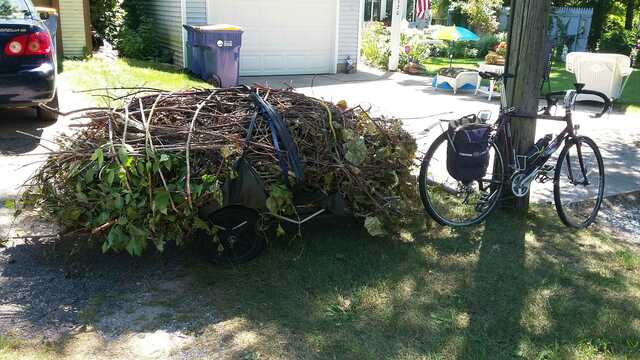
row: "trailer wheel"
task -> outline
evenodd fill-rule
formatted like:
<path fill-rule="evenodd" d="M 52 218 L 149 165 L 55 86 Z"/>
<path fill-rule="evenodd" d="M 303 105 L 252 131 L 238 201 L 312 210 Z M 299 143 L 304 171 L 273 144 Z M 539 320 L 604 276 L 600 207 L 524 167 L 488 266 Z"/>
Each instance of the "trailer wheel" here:
<path fill-rule="evenodd" d="M 255 258 L 263 252 L 266 247 L 266 242 L 264 238 L 258 234 L 257 227 L 259 217 L 259 213 L 255 210 L 240 206 L 229 206 L 215 212 L 208 217 L 209 225 L 218 229 L 218 234 L 219 243 L 215 243 L 212 238 L 208 243 L 212 246 L 208 246 L 209 257 L 212 262 L 220 264 L 230 263 L 231 264 L 238 264 L 247 262 Z"/>

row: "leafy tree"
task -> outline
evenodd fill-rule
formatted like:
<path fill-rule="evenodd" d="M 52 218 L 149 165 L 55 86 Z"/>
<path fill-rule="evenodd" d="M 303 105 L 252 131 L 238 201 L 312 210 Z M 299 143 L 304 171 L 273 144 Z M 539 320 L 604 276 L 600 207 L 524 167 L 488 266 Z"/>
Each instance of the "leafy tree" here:
<path fill-rule="evenodd" d="M 462 10 L 463 13 L 468 16 L 469 20 L 468 20 L 471 27 L 478 32 L 483 33 L 493 33 L 496 31 L 498 24 L 497 15 L 497 11 L 503 4 L 503 0 L 467 0 L 463 1 L 459 0 L 452 3 L 455 6 Z"/>
<path fill-rule="evenodd" d="M 118 34 L 121 30 L 124 14 L 123 10 L 120 6 L 120 0 L 92 0 L 90 8 L 91 23 L 95 31 L 103 38 L 112 43 L 117 43 Z"/>
<path fill-rule="evenodd" d="M 9 16 L 14 14 L 17 10 L 17 8 L 6 0 L 0 0 L 0 16 Z"/>
<path fill-rule="evenodd" d="M 440 18 L 446 18 L 448 13 L 448 10 L 451 4 L 451 0 L 434 0 L 432 3 L 432 10 L 434 14 L 435 17 Z"/>

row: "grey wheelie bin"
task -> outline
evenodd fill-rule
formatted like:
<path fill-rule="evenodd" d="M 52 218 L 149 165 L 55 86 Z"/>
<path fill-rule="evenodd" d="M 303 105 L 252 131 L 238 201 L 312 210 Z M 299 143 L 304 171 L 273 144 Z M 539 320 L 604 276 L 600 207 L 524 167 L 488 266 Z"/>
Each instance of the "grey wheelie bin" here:
<path fill-rule="evenodd" d="M 184 25 L 188 35 L 187 42 L 187 59 L 188 69 L 197 76 L 205 80 L 214 80 L 221 87 L 232 87 L 238 85 L 239 75 L 239 67 L 240 51 L 243 31 L 240 27 L 232 25 L 222 24 L 218 25 L 194 26 L 188 25 Z"/>

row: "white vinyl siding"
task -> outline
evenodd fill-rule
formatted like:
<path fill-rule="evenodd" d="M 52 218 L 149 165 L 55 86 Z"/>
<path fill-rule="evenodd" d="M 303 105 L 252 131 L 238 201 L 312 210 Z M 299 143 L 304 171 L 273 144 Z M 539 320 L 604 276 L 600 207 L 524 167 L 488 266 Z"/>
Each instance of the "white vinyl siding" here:
<path fill-rule="evenodd" d="M 354 62 L 357 63 L 358 55 L 358 43 L 360 20 L 360 0 L 340 0 L 339 23 L 338 34 L 338 64 L 342 64 L 349 55 Z"/>
<path fill-rule="evenodd" d="M 186 14 L 187 24 L 192 25 L 202 25 L 207 24 L 207 6 L 206 4 L 207 0 L 186 0 Z"/>
<path fill-rule="evenodd" d="M 83 57 L 87 48 L 86 41 L 83 0 L 59 0 L 62 44 L 64 51 L 64 56 L 69 57 Z"/>
<path fill-rule="evenodd" d="M 183 62 L 182 15 L 181 0 L 147 0 L 145 4 L 148 13 L 153 20 L 153 24 L 158 38 L 158 42 L 161 47 L 172 50 L 174 63 L 179 66 L 183 66 Z"/>

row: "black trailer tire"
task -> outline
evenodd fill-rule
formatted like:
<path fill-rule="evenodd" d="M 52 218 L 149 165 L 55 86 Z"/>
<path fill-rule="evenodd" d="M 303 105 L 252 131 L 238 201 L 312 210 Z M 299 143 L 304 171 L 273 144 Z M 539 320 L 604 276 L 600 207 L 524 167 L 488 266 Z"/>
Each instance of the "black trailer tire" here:
<path fill-rule="evenodd" d="M 217 229 L 217 238 L 219 242 L 212 241 L 216 238 L 209 237 L 205 243 L 207 256 L 210 261 L 217 264 L 239 264 L 249 262 L 261 254 L 266 249 L 266 240 L 258 233 L 258 224 L 260 219 L 260 215 L 256 210 L 241 206 L 236 205 L 223 208 L 211 214 L 207 219 L 209 226 Z"/>

